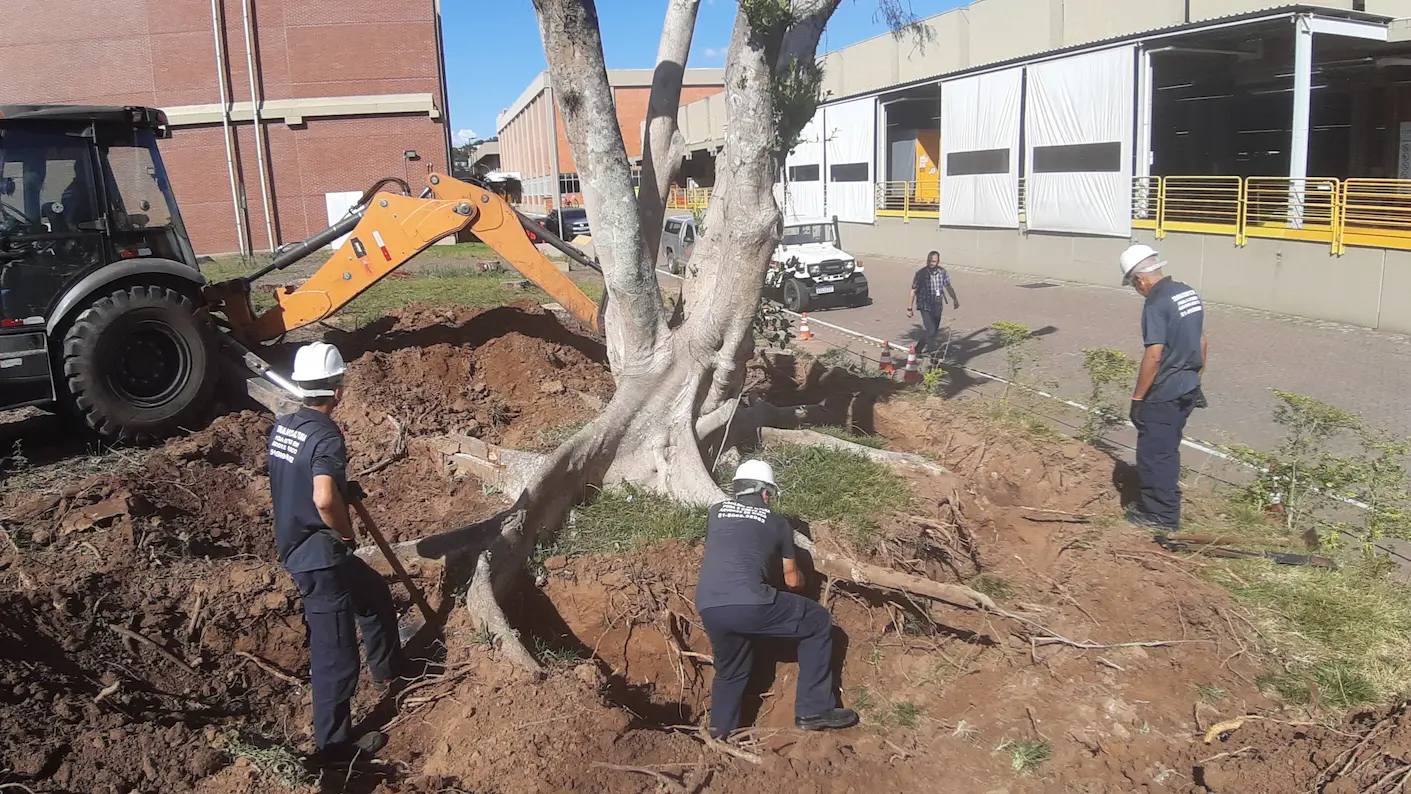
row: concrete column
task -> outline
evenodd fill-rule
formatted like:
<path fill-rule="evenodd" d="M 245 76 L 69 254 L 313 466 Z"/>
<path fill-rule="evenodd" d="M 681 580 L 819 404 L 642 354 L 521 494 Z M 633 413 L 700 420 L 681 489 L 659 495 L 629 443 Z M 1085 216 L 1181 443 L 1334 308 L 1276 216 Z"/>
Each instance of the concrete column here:
<path fill-rule="evenodd" d="M 1289 221 L 1292 228 L 1301 228 L 1304 202 L 1305 180 L 1307 176 L 1308 155 L 1310 132 L 1311 82 L 1313 54 L 1313 34 L 1310 15 L 1297 15 L 1295 19 L 1295 58 L 1293 84 L 1293 105 L 1289 176 L 1292 181 L 1290 187 Z"/>
<path fill-rule="evenodd" d="M 1147 188 L 1149 181 L 1153 156 L 1152 141 L 1152 119 L 1154 100 L 1154 72 L 1151 54 L 1147 49 L 1143 48 L 1138 50 L 1137 67 L 1137 116 L 1136 139 L 1133 149 L 1135 153 L 1134 176 L 1142 180 L 1141 185 L 1139 210 L 1144 218 L 1149 217 L 1154 208 L 1150 206 L 1155 197 Z"/>

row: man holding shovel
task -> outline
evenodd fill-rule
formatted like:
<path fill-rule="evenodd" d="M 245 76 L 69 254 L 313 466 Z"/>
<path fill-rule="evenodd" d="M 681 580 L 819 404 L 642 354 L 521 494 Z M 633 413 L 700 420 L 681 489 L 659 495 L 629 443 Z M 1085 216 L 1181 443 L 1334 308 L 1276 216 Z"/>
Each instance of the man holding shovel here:
<path fill-rule="evenodd" d="M 373 755 L 386 744 L 387 736 L 376 730 L 352 737 L 351 704 L 360 670 L 357 630 L 361 630 L 368 663 L 376 688 L 384 689 L 395 677 L 401 662 L 397 615 L 389 588 L 377 572 L 357 557 L 348 503 L 360 499 L 361 489 L 346 479 L 347 451 L 341 431 L 329 416 L 341 399 L 345 364 L 339 351 L 329 343 L 315 342 L 297 350 L 291 379 L 304 391 L 303 408 L 278 420 L 269 436 L 268 463 L 279 561 L 292 576 L 301 594 L 308 628 L 316 752 L 309 760 L 316 763 L 343 761 L 362 755 Z"/>

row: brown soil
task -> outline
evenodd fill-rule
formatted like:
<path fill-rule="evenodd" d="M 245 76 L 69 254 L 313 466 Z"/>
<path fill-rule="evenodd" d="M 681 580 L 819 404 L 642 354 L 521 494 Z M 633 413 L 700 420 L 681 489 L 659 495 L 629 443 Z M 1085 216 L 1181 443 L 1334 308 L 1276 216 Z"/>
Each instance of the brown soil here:
<path fill-rule="evenodd" d="M 858 552 L 915 574 L 986 587 L 1003 603 L 1071 640 L 1105 646 L 1145 640 L 1165 645 L 1087 649 L 1032 642 L 1022 625 L 952 608 L 920 605 L 855 586 L 813 584 L 812 596 L 826 599 L 842 634 L 844 701 L 863 710 L 863 727 L 831 735 L 802 734 L 792 728 L 794 664 L 790 646 L 763 645 L 747 709 L 758 766 L 705 748 L 688 730 L 709 709 L 710 666 L 695 655 L 711 653 L 690 603 L 701 547 L 671 544 L 627 556 L 547 560 L 538 585 L 527 576 L 510 614 L 549 665 L 538 681 L 487 649 L 433 576 L 421 582 L 450 615 L 443 631 L 418 653 L 433 660 L 423 674 L 381 705 L 364 689 L 356 707 L 393 736 L 382 765 L 325 771 L 319 790 L 366 792 L 641 792 L 663 790 L 655 777 L 610 766 L 648 768 L 692 789 L 760 794 L 824 791 L 1280 792 L 1316 789 L 1324 769 L 1348 768 L 1327 792 L 1357 792 L 1404 773 L 1411 729 L 1400 710 L 1353 716 L 1337 730 L 1294 724 L 1259 693 L 1243 617 L 1222 592 L 1197 577 L 1199 562 L 1162 553 L 1136 530 L 1058 522 L 1072 513 L 1113 513 L 1125 480 L 1108 457 L 1079 443 L 1043 444 L 988 429 L 948 402 L 886 400 L 890 386 L 775 359 L 760 369 L 777 404 L 828 401 L 838 421 L 887 436 L 893 448 L 931 452 L 955 473 L 913 480 L 915 504 L 884 521 L 883 543 Z M 233 758 L 228 738 L 307 746 L 308 690 L 273 673 L 305 679 L 307 659 L 296 591 L 273 559 L 264 451 L 270 419 L 245 411 L 91 477 L 92 459 L 56 463 L 0 496 L 0 590 L 0 782 L 57 792 L 265 792 L 281 786 L 246 758 Z M 591 417 L 612 391 L 600 346 L 531 306 L 478 312 L 417 307 L 335 340 L 351 361 L 348 399 L 335 415 L 348 431 L 353 473 L 370 493 L 369 507 L 394 540 L 420 537 L 486 517 L 504 504 L 473 481 L 451 479 L 426 443 L 427 436 L 455 431 L 526 448 L 545 442 L 541 431 Z M 1031 775 L 1015 774 L 1006 742 L 1045 740 L 1053 754 Z M 1247 722 L 1208 746 L 1201 736 L 1215 722 L 1249 712 L 1272 718 Z M 1214 706 L 1201 702 L 1196 686 L 1219 686 L 1228 694 Z M 49 438 L 22 439 L 41 458 Z M 819 543 L 844 542 L 814 525 Z"/>

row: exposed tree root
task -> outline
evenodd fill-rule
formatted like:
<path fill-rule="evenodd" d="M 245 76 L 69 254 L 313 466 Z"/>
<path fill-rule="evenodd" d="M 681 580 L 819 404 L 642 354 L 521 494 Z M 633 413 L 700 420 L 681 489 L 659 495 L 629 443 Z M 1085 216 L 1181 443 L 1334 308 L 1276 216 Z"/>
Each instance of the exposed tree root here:
<path fill-rule="evenodd" d="M 945 584 L 874 565 L 863 563 L 837 553 L 822 550 L 810 539 L 795 531 L 794 540 L 796 546 L 809 552 L 816 570 L 838 580 L 903 592 L 946 603 L 965 609 L 1001 613 L 994 601 L 984 594 L 962 585 Z"/>
<path fill-rule="evenodd" d="M 810 430 L 786 429 L 763 427 L 759 431 L 760 440 L 765 444 L 778 443 L 789 443 L 830 447 L 862 455 L 882 464 L 900 469 L 929 474 L 949 474 L 949 470 L 918 455 L 872 448 Z"/>

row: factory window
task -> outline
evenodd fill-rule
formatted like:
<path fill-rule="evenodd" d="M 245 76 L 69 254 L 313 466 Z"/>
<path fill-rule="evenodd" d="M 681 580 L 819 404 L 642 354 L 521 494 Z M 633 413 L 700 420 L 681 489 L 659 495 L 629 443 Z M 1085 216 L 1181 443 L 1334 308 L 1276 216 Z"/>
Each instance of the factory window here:
<path fill-rule="evenodd" d="M 1119 142 L 1100 143 L 1035 147 L 1033 151 L 1033 169 L 1035 173 L 1121 172 L 1122 168 L 1121 146 Z"/>
<path fill-rule="evenodd" d="M 1010 170 L 1010 149 L 992 149 L 949 153 L 946 157 L 946 176 L 965 176 L 995 174 L 1008 174 Z"/>
<path fill-rule="evenodd" d="M 865 162 L 840 164 L 830 166 L 830 182 L 866 182 L 869 178 L 869 164 Z"/>
<path fill-rule="evenodd" d="M 819 181 L 820 175 L 820 166 L 817 164 L 808 165 L 790 166 L 788 169 L 788 181 L 795 182 L 815 182 Z"/>

